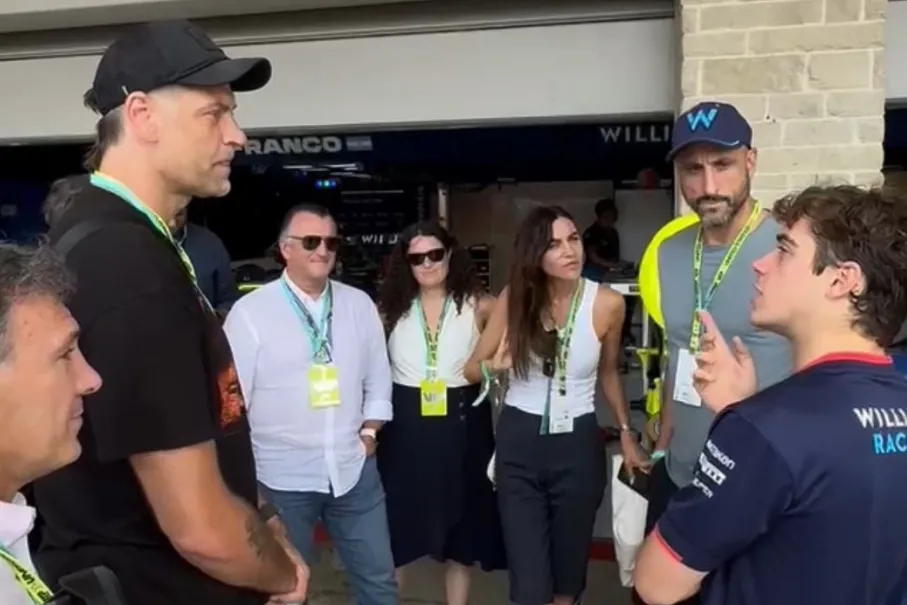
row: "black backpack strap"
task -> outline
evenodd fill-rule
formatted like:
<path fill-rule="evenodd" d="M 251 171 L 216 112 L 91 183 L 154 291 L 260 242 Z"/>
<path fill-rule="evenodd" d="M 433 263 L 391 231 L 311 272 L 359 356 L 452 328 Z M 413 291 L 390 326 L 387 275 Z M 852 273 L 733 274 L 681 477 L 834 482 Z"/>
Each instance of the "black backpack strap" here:
<path fill-rule="evenodd" d="M 108 219 L 97 217 L 78 222 L 68 228 L 53 245 L 53 248 L 65 259 L 75 246 L 92 234 L 115 222 L 115 221 Z"/>
<path fill-rule="evenodd" d="M 59 579 L 60 591 L 48 605 L 127 605 L 119 580 L 109 568 L 102 566 L 96 566 L 64 576 Z"/>

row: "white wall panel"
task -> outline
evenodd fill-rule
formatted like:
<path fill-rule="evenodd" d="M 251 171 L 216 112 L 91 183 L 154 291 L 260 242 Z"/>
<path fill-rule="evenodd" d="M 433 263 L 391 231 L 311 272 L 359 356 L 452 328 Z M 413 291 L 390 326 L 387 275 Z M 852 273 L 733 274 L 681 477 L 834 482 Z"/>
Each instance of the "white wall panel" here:
<path fill-rule="evenodd" d="M 473 123 L 516 119 L 523 120 L 578 119 L 630 114 L 641 115 L 672 112 L 675 106 L 676 80 L 673 19 L 622 21 L 288 42 L 227 47 L 231 56 L 268 56 L 274 64 L 274 79 L 265 90 L 240 96 L 239 118 L 246 130 L 317 129 L 343 127 Z M 5 94 L 0 101 L 0 140 L 11 141 L 51 138 L 81 138 L 91 135 L 95 117 L 81 106 L 82 94 L 91 82 L 98 55 L 0 61 L 0 80 L 11 85 L 16 94 Z"/>
<path fill-rule="evenodd" d="M 85 27 L 159 19 L 182 18 L 199 18 L 232 15 L 242 15 L 278 11 L 318 10 L 382 4 L 389 0 L 0 0 L 0 32 L 38 31 L 48 29 Z M 397 3 L 406 2 L 421 2 L 427 0 L 392 0 Z"/>

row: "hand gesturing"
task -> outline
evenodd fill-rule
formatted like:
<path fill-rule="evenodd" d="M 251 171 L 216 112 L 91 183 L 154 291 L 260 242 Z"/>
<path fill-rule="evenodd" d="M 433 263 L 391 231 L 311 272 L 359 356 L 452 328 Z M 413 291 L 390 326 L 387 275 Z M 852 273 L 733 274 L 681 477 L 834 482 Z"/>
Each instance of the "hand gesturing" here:
<path fill-rule="evenodd" d="M 733 404 L 753 394 L 756 389 L 756 376 L 754 364 L 751 356 L 740 338 L 735 336 L 732 340 L 732 347 L 728 344 L 718 329 L 712 316 L 706 311 L 700 311 L 699 314 L 704 330 L 700 343 L 700 348 L 696 358 L 697 367 L 693 375 L 693 384 L 704 404 L 716 414 L 729 405 Z"/>

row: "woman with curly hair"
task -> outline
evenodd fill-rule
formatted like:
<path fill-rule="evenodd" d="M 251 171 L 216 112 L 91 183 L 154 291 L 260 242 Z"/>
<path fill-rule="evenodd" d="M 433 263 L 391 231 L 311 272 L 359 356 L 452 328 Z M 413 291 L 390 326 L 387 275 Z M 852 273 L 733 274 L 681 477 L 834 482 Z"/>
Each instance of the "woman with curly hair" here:
<path fill-rule="evenodd" d="M 433 223 L 418 223 L 403 230 L 391 254 L 386 277 L 379 294 L 379 307 L 385 320 L 394 385 L 393 395 L 394 419 L 383 429 L 377 455 L 385 490 L 393 553 L 401 585 L 404 566 L 427 555 L 447 564 L 446 591 L 448 605 L 467 605 L 471 567 L 477 564 L 487 571 L 504 567 L 504 553 L 495 495 L 484 471 L 494 449 L 491 412 L 487 402 L 472 406 L 480 394 L 480 386 L 465 379 L 463 369 L 494 306 L 494 299 L 482 295 L 481 283 L 469 255 L 443 227 Z"/>

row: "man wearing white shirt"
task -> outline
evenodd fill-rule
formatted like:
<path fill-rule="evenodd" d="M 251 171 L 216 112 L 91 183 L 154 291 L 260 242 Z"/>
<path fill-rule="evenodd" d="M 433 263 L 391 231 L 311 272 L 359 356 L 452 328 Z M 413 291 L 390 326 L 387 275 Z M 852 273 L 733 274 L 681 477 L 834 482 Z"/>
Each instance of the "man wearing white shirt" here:
<path fill-rule="evenodd" d="M 282 277 L 239 299 L 224 322 L 249 414 L 257 472 L 265 498 L 279 509 L 291 540 L 307 562 L 312 563 L 314 525 L 321 520 L 348 571 L 358 605 L 396 605 L 397 595 L 383 489 L 374 459 L 377 431 L 392 418 L 391 395 L 392 383 L 382 323 L 375 305 L 365 292 L 329 279 L 341 241 L 334 220 L 325 208 L 305 204 L 291 209 L 280 230 L 279 247 L 287 268 Z"/>
<path fill-rule="evenodd" d="M 28 548 L 28 534 L 35 520 L 35 510 L 27 505 L 19 490 L 26 484 L 74 461 L 82 452 L 77 436 L 82 423 L 82 397 L 96 391 L 102 385 L 99 376 L 87 363 L 78 346 L 78 326 L 64 304 L 74 285 L 61 261 L 47 248 L 28 249 L 10 245 L 0 245 L 0 604 L 5 605 L 30 605 L 47 601 L 50 592 L 35 572 Z"/>

